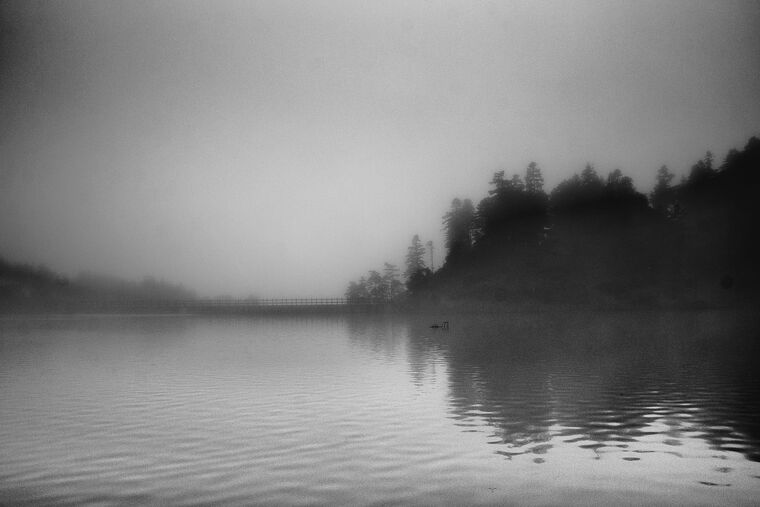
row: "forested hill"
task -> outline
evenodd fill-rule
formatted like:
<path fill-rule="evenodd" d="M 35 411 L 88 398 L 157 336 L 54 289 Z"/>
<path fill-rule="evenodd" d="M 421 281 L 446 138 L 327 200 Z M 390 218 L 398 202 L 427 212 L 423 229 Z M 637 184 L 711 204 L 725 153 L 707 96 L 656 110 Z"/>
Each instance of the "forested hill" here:
<path fill-rule="evenodd" d="M 546 194 L 540 170 L 535 164 L 529 165 L 524 176 L 505 177 L 503 171 L 494 175 L 489 193 L 476 207 L 467 200 L 455 199 L 449 212 L 444 216 L 448 253 L 444 267 L 434 273 L 416 277 L 409 287 L 414 301 L 441 304 L 529 308 L 548 304 L 619 308 L 642 307 L 717 307 L 753 304 L 760 288 L 760 242 L 757 235 L 760 212 L 760 140 L 753 137 L 742 151 L 732 150 L 719 167 L 709 152 L 692 167 L 689 177 L 673 186 L 673 174 L 664 166 L 657 172 L 655 189 L 648 196 L 636 191 L 631 180 L 616 169 L 603 179 L 591 165 Z"/>
<path fill-rule="evenodd" d="M 182 286 L 147 277 L 140 282 L 133 282 L 114 277 L 89 273 L 83 273 L 72 279 L 58 274 L 43 266 L 35 267 L 27 264 L 15 263 L 0 258 L 0 312 L 55 311 L 83 311 L 107 309 L 109 304 L 118 305 L 133 303 L 147 304 L 171 300 L 183 300 L 195 298 L 195 293 Z"/>

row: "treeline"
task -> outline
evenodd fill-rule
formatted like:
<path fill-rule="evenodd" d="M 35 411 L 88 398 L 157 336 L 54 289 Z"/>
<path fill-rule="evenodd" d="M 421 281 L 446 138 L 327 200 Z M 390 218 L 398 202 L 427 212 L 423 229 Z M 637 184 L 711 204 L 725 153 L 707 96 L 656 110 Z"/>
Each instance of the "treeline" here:
<path fill-rule="evenodd" d="M 0 257 L 0 312 L 37 311 L 86 311 L 125 307 L 131 304 L 146 308 L 169 301 L 195 299 L 195 293 L 179 284 L 174 284 L 148 276 L 139 282 L 128 281 L 115 277 L 83 272 L 72 279 L 54 272 L 44 266 L 32 266 L 27 264 L 10 262 Z"/>
<path fill-rule="evenodd" d="M 494 174 L 488 195 L 474 208 L 470 200 L 454 199 L 450 209 L 444 216 L 444 225 L 447 253 L 444 271 L 467 260 L 474 249 L 486 250 L 508 247 L 528 247 L 539 246 L 546 242 L 553 233 L 555 221 L 568 217 L 583 218 L 587 224 L 618 226 L 636 216 L 645 216 L 650 212 L 647 197 L 636 190 L 630 177 L 623 175 L 619 169 L 615 169 L 604 178 L 599 175 L 592 164 L 588 164 L 581 172 L 562 182 L 548 194 L 544 190 L 544 181 L 540 169 L 534 161 L 526 167 L 524 178 L 516 173 L 507 179 L 503 170 Z"/>
<path fill-rule="evenodd" d="M 370 270 L 366 276 L 362 276 L 359 280 L 350 282 L 344 296 L 352 303 L 372 303 L 398 301 L 402 299 L 408 294 L 412 293 L 427 285 L 432 274 L 431 269 L 427 267 L 425 260 L 426 250 L 417 234 L 413 236 L 411 244 L 408 248 L 405 260 L 405 269 L 402 282 L 402 274 L 398 266 L 385 262 L 382 274 L 375 270 Z M 428 248 L 432 249 L 432 242 L 428 241 Z"/>
<path fill-rule="evenodd" d="M 443 268 L 433 273 L 422 263 L 416 266 L 407 255 L 406 289 L 412 300 L 459 305 L 462 301 L 506 303 L 522 307 L 540 304 L 593 305 L 604 307 L 721 306 L 754 300 L 760 287 L 759 251 L 757 234 L 760 161 L 760 140 L 752 137 L 743 150 L 731 150 L 719 167 L 708 151 L 676 185 L 674 175 L 665 165 L 656 171 L 654 188 L 647 196 L 635 188 L 632 179 L 616 168 L 603 177 L 592 164 L 546 193 L 540 167 L 531 162 L 523 173 L 507 177 L 503 171 L 494 173 L 488 195 L 475 206 L 469 199 L 454 199 L 443 219 L 447 254 Z"/>

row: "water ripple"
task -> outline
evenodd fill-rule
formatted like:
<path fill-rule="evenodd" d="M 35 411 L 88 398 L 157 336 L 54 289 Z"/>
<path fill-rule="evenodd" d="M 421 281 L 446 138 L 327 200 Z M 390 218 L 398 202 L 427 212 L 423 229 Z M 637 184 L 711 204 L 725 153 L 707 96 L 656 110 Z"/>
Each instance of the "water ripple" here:
<path fill-rule="evenodd" d="M 657 340 L 603 346 L 620 323 L 591 321 L 576 331 L 598 355 L 563 338 L 566 322 L 538 333 L 530 321 L 509 330 L 460 325 L 448 334 L 434 333 L 425 325 L 381 319 L 269 320 L 188 319 L 154 325 L 144 321 L 131 327 L 129 320 L 68 321 L 59 325 L 2 323 L 0 370 L 0 504 L 55 505 L 110 504 L 235 505 L 265 504 L 296 505 L 456 504 L 561 503 L 600 498 L 607 504 L 626 497 L 640 503 L 711 503 L 752 504 L 760 487 L 760 429 L 758 425 L 760 390 L 756 372 L 729 348 L 712 354 L 692 353 L 678 338 L 664 338 L 646 321 L 638 318 L 625 323 L 626 335 L 657 336 Z M 682 326 L 691 333 L 708 332 L 711 326 Z"/>

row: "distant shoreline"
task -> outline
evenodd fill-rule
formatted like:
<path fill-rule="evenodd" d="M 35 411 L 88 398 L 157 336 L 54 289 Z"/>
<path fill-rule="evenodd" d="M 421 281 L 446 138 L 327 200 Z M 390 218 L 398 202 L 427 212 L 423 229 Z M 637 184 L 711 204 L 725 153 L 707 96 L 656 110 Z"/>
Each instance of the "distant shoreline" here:
<path fill-rule="evenodd" d="M 378 305 L 370 308 L 334 307 L 294 307 L 276 308 L 268 307 L 202 309 L 197 311 L 173 311 L 169 310 L 143 311 L 77 311 L 50 311 L 44 310 L 11 312 L 6 310 L 0 312 L 0 320 L 34 320 L 90 318 L 151 317 L 179 317 L 252 316 L 291 316 L 310 315 L 314 316 L 385 315 L 413 316 L 418 315 L 448 315 L 471 316 L 517 315 L 577 313 L 691 313 L 724 311 L 755 312 L 759 301 L 749 300 L 737 305 L 718 305 L 690 303 L 656 306 L 633 306 L 578 304 L 554 304 L 522 305 L 468 301 L 449 302 L 436 304 L 425 302 L 397 305 Z"/>

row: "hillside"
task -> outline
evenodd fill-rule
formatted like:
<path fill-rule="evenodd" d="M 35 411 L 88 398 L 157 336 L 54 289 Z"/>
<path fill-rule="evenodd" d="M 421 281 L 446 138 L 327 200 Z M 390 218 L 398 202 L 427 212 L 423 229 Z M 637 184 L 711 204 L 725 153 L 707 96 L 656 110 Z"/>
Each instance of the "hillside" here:
<path fill-rule="evenodd" d="M 687 181 L 669 187 L 670 176 L 661 170 L 663 182 L 647 199 L 619 174 L 611 173 L 606 182 L 589 165 L 584 172 L 556 187 L 545 199 L 545 207 L 525 205 L 527 192 L 518 177 L 505 181 L 497 172 L 494 191 L 478 205 L 478 212 L 466 226 L 467 235 L 449 229 L 449 255 L 444 266 L 413 290 L 415 303 L 462 308 L 512 308 L 527 309 L 546 305 L 579 306 L 602 308 L 693 308 L 753 305 L 760 288 L 760 248 L 756 229 L 760 212 L 760 140 L 753 137 L 742 151 L 732 150 L 719 168 L 713 168 L 710 154 L 695 164 Z"/>

